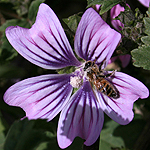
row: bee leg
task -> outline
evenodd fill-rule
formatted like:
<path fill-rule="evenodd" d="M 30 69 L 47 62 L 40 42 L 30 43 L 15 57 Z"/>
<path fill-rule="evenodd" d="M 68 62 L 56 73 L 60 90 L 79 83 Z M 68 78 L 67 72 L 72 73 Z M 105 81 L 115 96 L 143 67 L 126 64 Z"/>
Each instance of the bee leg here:
<path fill-rule="evenodd" d="M 115 70 L 111 73 L 107 73 L 109 74 L 103 75 L 99 74 L 98 77 L 100 77 L 104 78 L 109 77 L 113 75 L 114 75 L 117 70 Z M 102 71 L 101 70 L 101 72 L 102 72 Z"/>
<path fill-rule="evenodd" d="M 98 74 L 97 77 L 100 77 L 105 78 L 107 76 L 105 75 Z"/>
<path fill-rule="evenodd" d="M 114 70 L 113 72 L 105 75 L 105 77 L 109 77 L 113 75 L 114 75 L 117 70 Z"/>
<path fill-rule="evenodd" d="M 106 63 L 106 59 L 104 59 L 101 63 L 99 67 L 99 71 L 103 71 L 102 70 L 101 68 L 104 63 Z"/>

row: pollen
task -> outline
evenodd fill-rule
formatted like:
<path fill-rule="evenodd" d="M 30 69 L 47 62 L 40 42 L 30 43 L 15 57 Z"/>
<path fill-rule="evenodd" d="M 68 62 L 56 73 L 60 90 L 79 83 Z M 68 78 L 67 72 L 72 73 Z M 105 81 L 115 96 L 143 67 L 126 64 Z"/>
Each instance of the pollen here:
<path fill-rule="evenodd" d="M 70 84 L 71 84 L 73 88 L 79 88 L 82 84 L 82 78 L 80 76 L 76 76 L 72 77 L 71 75 L 70 80 Z"/>

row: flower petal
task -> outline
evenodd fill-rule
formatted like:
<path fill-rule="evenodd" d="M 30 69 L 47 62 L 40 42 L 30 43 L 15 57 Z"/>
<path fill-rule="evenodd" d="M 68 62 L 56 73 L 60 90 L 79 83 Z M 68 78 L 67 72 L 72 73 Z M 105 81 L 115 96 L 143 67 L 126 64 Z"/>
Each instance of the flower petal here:
<path fill-rule="evenodd" d="M 109 63 L 111 63 L 115 61 L 117 59 L 119 59 L 121 62 L 123 68 L 127 67 L 127 66 L 129 63 L 131 59 L 131 55 L 127 54 L 123 55 L 121 55 L 112 57 L 109 61 Z"/>
<path fill-rule="evenodd" d="M 138 0 L 142 5 L 148 8 L 149 6 L 150 0 Z"/>
<path fill-rule="evenodd" d="M 120 31 L 123 29 L 120 27 L 124 27 L 124 25 L 121 21 L 120 23 L 120 20 L 115 20 L 113 19 L 119 15 L 119 14 L 125 10 L 124 7 L 123 7 L 119 4 L 115 5 L 110 11 L 111 23 L 116 30 Z"/>
<path fill-rule="evenodd" d="M 79 57 L 80 57 L 86 60 L 94 60 L 97 56 L 97 60 L 96 63 L 101 63 L 105 58 L 107 62 L 109 60 L 117 45 L 121 37 L 120 33 L 119 33 L 114 30 L 110 28 L 110 26 L 105 23 L 100 16 L 94 9 L 90 8 L 86 10 L 86 11 L 83 15 L 77 29 L 75 37 L 75 45 L 74 43 L 75 50 Z"/>
<path fill-rule="evenodd" d="M 72 87 L 69 82 L 70 78 L 70 74 L 66 75 L 55 74 L 51 75 L 44 75 L 36 77 L 29 78 L 19 82 L 9 88 L 4 95 L 4 100 L 7 104 L 21 107 L 26 112 L 26 116 L 30 119 L 33 119 L 42 118 L 50 120 L 54 118 L 62 109 L 67 102 L 71 95 L 72 89 Z"/>
<path fill-rule="evenodd" d="M 65 148 L 69 146 L 72 142 L 75 137 L 78 136 L 86 140 L 84 144 L 88 146 L 93 144 L 97 139 L 100 134 L 101 129 L 102 129 L 104 117 L 103 115 L 103 111 L 100 109 L 99 104 L 97 101 L 89 83 L 88 81 L 84 82 L 82 87 L 72 96 L 70 101 L 62 111 L 60 115 L 60 119 L 59 120 L 57 133 L 58 143 L 61 148 Z"/>
<path fill-rule="evenodd" d="M 79 66 L 80 62 L 78 61 L 74 55 L 63 29 L 57 17 L 50 7 L 49 7 L 45 4 L 41 4 L 38 12 L 35 24 L 33 25 L 31 29 L 28 29 L 16 26 L 12 26 L 7 28 L 6 31 L 6 35 L 9 41 L 14 48 L 25 58 L 31 62 L 37 65 L 46 69 L 57 69 L 62 68 L 68 66 Z"/>
<path fill-rule="evenodd" d="M 134 115 L 132 110 L 133 108 L 133 103 L 139 98 L 147 98 L 149 95 L 149 91 L 145 85 L 136 79 L 126 74 L 119 72 L 115 72 L 115 75 L 113 79 L 112 80 L 112 84 L 116 87 L 120 94 L 120 97 L 116 99 L 113 99 L 109 97 L 98 92 L 96 92 L 97 97 L 99 98 L 100 106 L 107 115 L 115 121 L 119 123 L 124 125 L 129 123 L 133 118 L 133 114 Z"/>

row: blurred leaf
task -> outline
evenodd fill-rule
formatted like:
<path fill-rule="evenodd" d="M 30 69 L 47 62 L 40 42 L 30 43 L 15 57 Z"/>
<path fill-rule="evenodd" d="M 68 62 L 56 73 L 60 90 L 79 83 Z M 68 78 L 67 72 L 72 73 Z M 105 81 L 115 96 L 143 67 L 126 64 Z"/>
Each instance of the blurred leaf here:
<path fill-rule="evenodd" d="M 132 56 L 134 61 L 133 65 L 135 65 L 137 67 L 143 67 L 145 69 L 150 70 L 150 19 L 149 17 L 145 17 L 143 18 L 145 27 L 145 33 L 149 35 L 147 36 L 145 36 L 141 38 L 141 41 L 145 44 L 143 45 L 138 47 L 138 48 L 131 51 Z M 150 13 L 150 9 L 149 7 L 147 14 L 149 14 Z"/>
<path fill-rule="evenodd" d="M 16 56 L 17 56 L 17 53 L 10 44 L 7 39 L 5 33 L 6 28 L 10 26 L 15 26 L 17 25 L 22 27 L 26 27 L 26 28 L 30 27 L 30 26 L 29 22 L 25 19 L 14 19 L 6 21 L 0 28 L 0 31 L 4 32 L 3 33 L 1 40 L 2 44 L 0 48 L 0 60 L 1 62 L 7 60 L 5 61 L 12 59 Z"/>
<path fill-rule="evenodd" d="M 4 149 L 7 150 L 31 150 L 38 146 L 41 142 L 46 141 L 48 140 L 48 136 L 47 138 L 46 133 L 44 127 L 45 129 L 45 124 L 47 124 L 48 123 L 44 120 L 33 120 L 27 121 L 29 120 L 25 119 L 21 121 L 16 121 L 11 127 L 7 135 L 6 140 L 4 145 Z M 50 137 L 53 137 L 53 135 L 51 132 Z"/>
<path fill-rule="evenodd" d="M 88 7 L 89 7 L 93 5 L 100 4 L 98 5 L 103 5 L 101 7 L 100 14 L 102 14 L 106 12 L 112 8 L 114 6 L 122 2 L 122 0 L 87 0 L 88 4 L 87 8 Z"/>
<path fill-rule="evenodd" d="M 137 67 L 143 67 L 145 69 L 150 70 L 150 45 L 146 46 L 147 45 L 142 45 L 144 46 L 140 47 L 137 49 L 132 50 L 131 53 L 134 61 L 133 65 Z"/>
<path fill-rule="evenodd" d="M 69 66 L 61 69 L 59 69 L 56 71 L 60 74 L 64 74 L 65 73 L 69 74 L 75 71 L 75 67 L 73 66 Z"/>
<path fill-rule="evenodd" d="M 139 137 L 142 133 L 145 125 L 145 123 L 143 119 L 139 119 L 139 115 L 137 115 L 135 114 L 134 118 L 129 124 L 122 126 L 124 125 L 121 125 L 116 128 L 115 129 L 113 133 L 114 136 L 119 137 L 117 136 L 121 137 L 124 142 L 126 148 L 129 148 L 130 150 L 134 149 L 134 147 L 133 149 L 134 145 L 137 141 Z"/>
<path fill-rule="evenodd" d="M 35 20 L 39 5 L 43 2 L 45 1 L 43 0 L 36 0 L 32 2 L 30 6 L 28 15 L 28 19 L 23 18 L 17 19 L 7 20 L 0 28 L 0 32 L 1 30 L 3 34 L 1 39 L 2 45 L 0 48 L 0 57 L 1 62 L 13 59 L 16 55 L 17 57 L 17 53 L 10 44 L 7 39 L 5 35 L 5 31 L 7 27 L 12 26 L 17 26 L 15 25 L 20 26 L 26 28 L 30 28 L 33 23 Z M 23 5 L 27 5 L 29 0 L 25 1 L 27 2 L 21 1 L 20 0 L 16 2 L 18 3 L 16 4 L 15 2 L 14 5 L 19 5 L 21 2 L 22 4 Z M 9 1 L 12 2 L 11 0 Z"/>
<path fill-rule="evenodd" d="M 145 36 L 141 38 L 141 41 L 146 45 L 150 45 L 150 36 Z"/>
<path fill-rule="evenodd" d="M 28 6 L 31 0 L 0 0 L 0 2 L 6 3 L 10 3 L 13 4 L 14 7 L 12 8 L 15 9 L 18 15 L 21 16 L 25 15 L 28 11 Z"/>
<path fill-rule="evenodd" d="M 150 35 L 150 18 L 146 17 L 144 18 L 143 18 L 146 30 L 145 31 L 146 34 Z"/>
<path fill-rule="evenodd" d="M 38 10 L 40 4 L 44 2 L 46 0 L 36 0 L 32 2 L 29 8 L 28 16 L 29 20 L 33 23 L 31 23 L 32 25 L 35 21 Z"/>
<path fill-rule="evenodd" d="M 147 12 L 146 12 L 148 16 L 148 17 L 144 17 L 143 19 L 145 27 L 145 33 L 150 36 L 150 15 L 149 17 L 150 12 L 150 7 L 149 7 Z"/>
<path fill-rule="evenodd" d="M 43 142 L 39 144 L 39 146 L 35 149 L 38 150 L 51 150 L 49 149 L 56 150 L 61 150 L 61 147 L 60 149 L 57 143 L 57 139 L 56 136 L 54 137 L 48 138 L 50 139 L 46 142 Z"/>
<path fill-rule="evenodd" d="M 4 140 L 5 142 L 4 130 L 5 128 L 2 123 L 1 118 L 1 114 L 0 116 L 0 150 L 3 150 Z"/>
<path fill-rule="evenodd" d="M 124 26 L 121 31 L 120 31 L 123 36 L 123 41 L 126 37 L 125 41 L 126 40 L 130 42 L 126 44 L 126 47 L 130 47 L 129 48 L 130 51 L 134 49 L 135 47 L 136 49 L 138 45 L 141 45 L 141 38 L 143 35 L 144 29 L 143 14 L 138 10 L 140 9 L 136 9 L 134 13 L 130 8 L 131 7 L 126 6 L 124 11 L 120 13 L 118 17 L 115 18 L 119 20 L 124 24 Z M 123 49 L 125 45 L 122 45 Z"/>
<path fill-rule="evenodd" d="M 22 68 L 17 67 L 10 64 L 6 64 L 4 65 L 0 65 L 0 78 L 15 78 L 23 76 L 25 74 L 25 70 Z"/>
<path fill-rule="evenodd" d="M 44 142 L 39 145 L 36 149 L 37 150 L 63 150 L 58 146 L 57 139 L 56 137 L 52 137 L 54 138 L 50 138 L 48 142 Z M 66 150 L 82 150 L 83 148 L 82 149 L 83 145 L 83 139 L 82 139 L 78 137 L 76 137 L 73 141 L 73 142 L 70 146 L 65 149 Z"/>
<path fill-rule="evenodd" d="M 53 121 L 49 122 L 46 122 L 46 120 L 42 120 L 40 119 L 36 120 L 32 120 L 28 121 L 29 120 L 25 119 L 21 121 L 16 121 L 11 127 L 6 138 L 5 144 L 4 145 L 4 149 L 7 150 L 34 150 L 32 149 L 41 150 L 48 150 L 50 149 L 55 150 L 61 150 L 58 145 L 56 135 L 56 125 L 57 123 Z M 73 142 L 66 150 L 80 150 L 82 149 L 83 141 L 81 138 L 75 138 L 75 139 Z"/>
<path fill-rule="evenodd" d="M 17 26 L 15 25 L 27 28 L 30 27 L 29 23 L 26 19 L 22 18 L 20 19 L 14 19 L 8 20 L 1 26 L 0 27 L 0 31 L 4 31 L 3 32 L 5 31 L 7 27 L 12 26 Z"/>
<path fill-rule="evenodd" d="M 99 150 L 111 150 L 111 148 L 118 147 L 122 147 L 122 146 L 124 147 L 125 145 L 123 139 L 120 137 L 116 136 L 115 137 L 113 133 L 115 129 L 119 126 L 120 126 L 119 124 L 112 120 L 111 120 L 107 122 L 104 127 L 102 131 L 101 130 L 100 139 L 100 145 Z"/>
<path fill-rule="evenodd" d="M 124 25 L 124 26 L 129 27 L 129 26 L 132 27 L 135 20 L 135 14 L 134 13 L 129 6 L 126 5 L 124 8 L 125 8 L 125 10 L 120 12 L 119 16 L 116 17 L 117 19 L 121 21 Z"/>
<path fill-rule="evenodd" d="M 74 14 L 74 15 L 64 19 L 63 20 L 67 25 L 73 33 L 75 33 L 78 25 L 80 21 L 81 17 L 77 14 Z"/>

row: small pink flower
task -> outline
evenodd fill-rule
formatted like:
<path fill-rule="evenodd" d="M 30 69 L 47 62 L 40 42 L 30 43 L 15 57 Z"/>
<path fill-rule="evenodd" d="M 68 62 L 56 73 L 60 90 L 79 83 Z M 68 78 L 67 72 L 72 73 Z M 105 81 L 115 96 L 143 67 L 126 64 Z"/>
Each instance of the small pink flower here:
<path fill-rule="evenodd" d="M 119 31 L 123 29 L 121 28 L 124 27 L 124 24 L 122 23 L 118 20 L 114 20 L 114 18 L 115 18 L 121 13 L 119 12 L 123 12 L 125 10 L 124 7 L 123 7 L 119 4 L 115 5 L 110 11 L 111 23 L 115 29 Z"/>
<path fill-rule="evenodd" d="M 25 58 L 36 65 L 46 69 L 58 69 L 69 66 L 77 66 L 75 72 L 68 74 L 53 74 L 43 75 L 26 79 L 15 84 L 8 89 L 4 95 L 4 99 L 7 104 L 21 107 L 26 112 L 26 116 L 30 119 L 35 119 L 39 118 L 51 120 L 61 111 L 58 124 L 57 137 L 59 146 L 62 148 L 68 147 L 77 135 L 85 140 L 84 144 L 88 146 L 93 144 L 98 138 L 102 128 L 104 119 L 104 112 L 115 121 L 123 125 L 128 124 L 133 118 L 133 103 L 139 98 L 148 98 L 149 92 L 145 85 L 136 79 L 126 74 L 119 72 L 115 72 L 114 75 L 107 78 L 118 89 L 120 96 L 116 99 L 108 96 L 103 93 L 99 92 L 96 88 L 91 85 L 84 69 L 85 62 L 89 60 L 93 61 L 97 58 L 96 64 L 99 65 L 105 60 L 107 64 L 113 53 L 121 37 L 119 33 L 109 27 L 94 9 L 90 8 L 85 11 L 78 26 L 75 37 L 74 48 L 76 53 L 83 61 L 81 62 L 76 58 L 70 45 L 63 29 L 57 17 L 52 10 L 45 4 L 41 4 L 37 16 L 35 24 L 29 30 L 21 27 L 15 26 L 8 27 L 6 30 L 6 36 L 13 47 Z M 78 90 L 72 95 L 72 91 L 75 86 Z"/>
<path fill-rule="evenodd" d="M 95 7 L 96 11 L 99 13 L 101 5 L 96 4 Z"/>
<path fill-rule="evenodd" d="M 123 12 L 125 10 L 124 7 L 123 7 L 119 4 L 115 5 L 110 11 L 110 13 L 111 23 L 115 29 L 119 31 L 123 29 L 121 28 L 124 27 L 124 24 L 122 23 L 118 20 L 113 20 L 121 13 L 119 12 Z M 97 5 L 99 4 L 95 5 L 95 8 L 98 13 L 100 10 L 100 6 L 102 5 Z"/>

